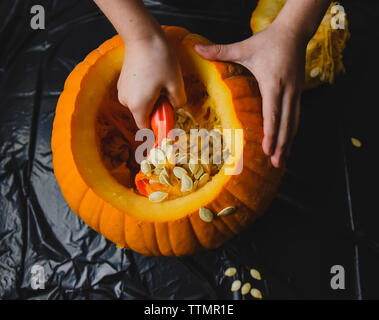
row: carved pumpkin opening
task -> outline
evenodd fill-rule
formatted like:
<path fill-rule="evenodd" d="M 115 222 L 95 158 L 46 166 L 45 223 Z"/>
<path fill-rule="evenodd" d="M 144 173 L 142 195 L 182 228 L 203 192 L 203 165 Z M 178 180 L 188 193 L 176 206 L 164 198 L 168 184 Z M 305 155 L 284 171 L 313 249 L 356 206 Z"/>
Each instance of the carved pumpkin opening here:
<path fill-rule="evenodd" d="M 144 181 L 145 189 L 150 201 L 159 202 L 174 199 L 185 196 L 201 188 L 212 180 L 222 168 L 230 152 L 223 138 L 222 128 L 215 104 L 208 92 L 206 87 L 195 73 L 183 75 L 188 101 L 186 105 L 174 109 L 175 126 L 174 135 L 164 139 L 161 145 L 151 150 L 147 159 L 141 162 L 141 171 L 135 179 Z"/>
<path fill-rule="evenodd" d="M 176 158 L 171 162 L 167 158 L 164 165 L 156 168 L 146 174 L 140 174 L 140 179 L 145 179 L 149 184 L 147 189 L 149 194 L 159 191 L 168 194 L 168 199 L 174 199 L 185 195 L 205 185 L 220 171 L 224 162 L 220 152 L 217 148 L 222 147 L 222 138 L 220 121 L 216 113 L 214 103 L 208 93 L 206 88 L 197 75 L 193 73 L 184 77 L 185 88 L 188 100 L 186 105 L 174 109 L 175 129 L 180 130 L 180 134 L 173 143 Z M 135 135 L 138 129 L 130 111 L 118 102 L 117 87 L 117 81 L 112 81 L 110 93 L 104 97 L 98 111 L 95 127 L 98 151 L 104 165 L 111 175 L 122 185 L 138 193 L 135 183 L 135 177 L 139 171 L 140 167 L 135 158 L 136 149 L 141 142 L 135 141 Z M 181 190 L 183 183 L 174 173 L 174 168 L 183 168 L 192 182 L 190 190 L 185 191 Z M 197 139 L 194 133 L 191 139 L 191 130 L 202 134 Z M 166 180 L 161 181 L 163 173 L 167 173 Z M 148 164 L 150 168 L 154 168 L 153 164 Z M 215 137 L 218 132 L 220 137 Z M 219 138 L 219 142 L 214 140 Z"/>
<path fill-rule="evenodd" d="M 173 196 L 167 201 L 158 204 L 150 202 L 147 198 L 137 193 L 133 181 L 135 175 L 139 169 L 134 159 L 134 151 L 137 145 L 133 144 L 134 134 L 137 129 L 128 110 L 118 103 L 115 91 L 116 83 L 121 69 L 124 50 L 124 46 L 105 54 L 89 72 L 87 82 L 82 83 L 81 91 L 77 103 L 75 115 L 72 122 L 73 132 L 72 146 L 74 150 L 74 159 L 83 178 L 100 196 L 106 199 L 119 209 L 132 212 L 137 215 L 150 219 L 158 217 L 164 219 L 168 218 L 164 213 L 174 214 L 181 216 L 204 205 L 217 196 L 231 176 L 224 173 L 224 167 L 219 170 L 207 184 L 198 190 L 181 197 Z M 237 118 L 230 92 L 212 63 L 201 58 L 189 47 L 179 46 L 176 50 L 185 80 L 188 97 L 188 106 L 195 118 L 201 120 L 202 124 L 208 128 L 216 124 L 222 128 L 235 129 L 242 129 L 240 122 Z M 233 156 L 238 161 L 242 155 L 243 144 L 239 148 L 235 148 Z"/>

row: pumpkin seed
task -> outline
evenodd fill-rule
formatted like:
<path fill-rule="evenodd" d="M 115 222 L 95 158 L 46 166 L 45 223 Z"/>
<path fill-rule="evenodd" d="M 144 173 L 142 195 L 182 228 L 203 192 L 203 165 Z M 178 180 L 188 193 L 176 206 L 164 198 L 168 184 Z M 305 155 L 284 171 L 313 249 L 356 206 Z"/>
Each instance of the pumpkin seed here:
<path fill-rule="evenodd" d="M 166 157 L 169 163 L 171 164 L 175 164 L 176 159 L 175 154 L 175 147 L 172 145 L 168 145 L 166 149 Z"/>
<path fill-rule="evenodd" d="M 241 294 L 244 295 L 248 294 L 249 293 L 251 288 L 251 284 L 248 282 L 244 284 L 241 289 Z"/>
<path fill-rule="evenodd" d="M 224 275 L 228 277 L 231 277 L 235 275 L 237 271 L 237 269 L 233 267 L 228 268 L 225 272 Z"/>
<path fill-rule="evenodd" d="M 159 176 L 163 169 L 163 167 L 158 167 L 154 169 L 154 175 L 155 173 L 158 177 Z"/>
<path fill-rule="evenodd" d="M 353 146 L 358 148 L 362 146 L 362 145 L 361 141 L 356 138 L 352 137 L 351 140 L 351 141 L 353 145 Z"/>
<path fill-rule="evenodd" d="M 151 179 L 149 180 L 149 184 L 158 183 L 160 183 L 160 181 Z"/>
<path fill-rule="evenodd" d="M 191 178 L 187 175 L 183 175 L 181 181 L 181 192 L 188 192 L 192 190 L 193 188 L 193 182 Z"/>
<path fill-rule="evenodd" d="M 172 145 L 175 142 L 169 138 L 165 138 L 163 139 L 162 140 L 161 144 L 161 148 L 164 152 L 166 150 L 168 146 Z"/>
<path fill-rule="evenodd" d="M 151 172 L 152 169 L 150 164 L 145 160 L 144 159 L 141 163 L 141 169 L 142 173 L 146 174 L 147 173 Z"/>
<path fill-rule="evenodd" d="M 233 282 L 231 287 L 231 291 L 233 292 L 238 291 L 241 287 L 242 284 L 240 280 L 236 280 L 234 281 Z"/>
<path fill-rule="evenodd" d="M 209 181 L 210 175 L 208 173 L 204 173 L 199 179 L 198 182 L 199 180 L 198 188 L 199 186 L 199 188 L 203 186 Z"/>
<path fill-rule="evenodd" d="M 199 167 L 195 174 L 194 175 L 195 179 L 197 179 L 197 180 L 203 175 L 204 171 L 203 167 L 201 166 L 199 166 Z"/>
<path fill-rule="evenodd" d="M 157 191 L 152 193 L 149 196 L 149 200 L 157 203 L 162 201 L 168 197 L 168 193 L 164 192 Z"/>
<path fill-rule="evenodd" d="M 204 207 L 200 207 L 199 211 L 199 215 L 201 219 L 205 222 L 210 222 L 212 221 L 214 216 L 213 215 L 212 211 Z"/>
<path fill-rule="evenodd" d="M 311 78 L 315 78 L 319 75 L 321 71 L 319 67 L 315 67 L 317 68 L 313 68 L 310 72 L 310 76 Z"/>
<path fill-rule="evenodd" d="M 181 179 L 183 175 L 188 175 L 187 171 L 184 168 L 176 166 L 175 168 L 174 166 L 173 172 L 175 176 L 179 179 Z"/>
<path fill-rule="evenodd" d="M 159 180 L 161 184 L 166 184 L 170 186 L 172 186 L 171 181 L 170 183 L 169 176 L 164 174 L 162 173 L 164 172 L 162 172 L 159 177 Z"/>
<path fill-rule="evenodd" d="M 262 299 L 262 294 L 260 290 L 255 288 L 251 289 L 251 292 L 250 292 L 253 297 L 258 299 Z"/>
<path fill-rule="evenodd" d="M 163 167 L 161 170 L 160 175 L 163 175 L 161 174 L 169 176 L 169 174 L 166 167 Z"/>
<path fill-rule="evenodd" d="M 252 268 L 250 271 L 250 275 L 253 276 L 251 277 L 257 280 L 261 280 L 262 279 L 261 276 L 260 272 L 257 270 Z"/>
<path fill-rule="evenodd" d="M 237 208 L 238 207 L 231 206 L 226 208 L 225 208 L 220 211 L 217 215 L 218 216 L 226 216 L 231 214 L 235 212 Z"/>
<path fill-rule="evenodd" d="M 198 182 L 200 181 L 196 180 L 194 183 L 193 187 L 193 191 L 195 191 L 198 187 Z"/>
<path fill-rule="evenodd" d="M 164 164 L 165 162 L 166 157 L 164 152 L 161 149 L 157 148 L 152 148 L 150 152 L 149 162 L 156 166 Z"/>
<path fill-rule="evenodd" d="M 190 161 L 189 166 L 189 168 L 192 174 L 195 175 L 199 169 L 200 167 L 200 165 L 196 163 L 191 163 Z"/>

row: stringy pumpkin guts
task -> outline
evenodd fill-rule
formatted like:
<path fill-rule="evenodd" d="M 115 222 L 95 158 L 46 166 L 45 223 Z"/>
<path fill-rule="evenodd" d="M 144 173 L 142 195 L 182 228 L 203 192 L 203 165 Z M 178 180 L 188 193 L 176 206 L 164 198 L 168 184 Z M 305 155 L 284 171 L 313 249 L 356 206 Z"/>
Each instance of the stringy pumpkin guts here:
<path fill-rule="evenodd" d="M 139 168 L 138 164 L 135 160 L 134 155 L 134 151 L 137 145 L 134 138 L 137 128 L 131 114 L 127 108 L 120 108 L 116 100 L 115 103 L 110 103 L 99 110 L 95 127 L 99 143 L 100 155 L 105 166 L 116 180 L 123 185 L 130 188 L 134 186 L 134 177 Z"/>

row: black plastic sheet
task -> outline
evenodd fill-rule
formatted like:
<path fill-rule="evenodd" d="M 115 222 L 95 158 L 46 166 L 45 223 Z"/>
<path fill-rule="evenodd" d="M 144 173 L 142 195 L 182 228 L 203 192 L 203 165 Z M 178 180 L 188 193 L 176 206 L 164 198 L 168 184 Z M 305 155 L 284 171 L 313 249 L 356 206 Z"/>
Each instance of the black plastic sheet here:
<path fill-rule="evenodd" d="M 85 225 L 70 209 L 61 194 L 53 173 L 50 140 L 56 104 L 66 78 L 72 70 L 90 51 L 115 34 L 113 27 L 90 0 L 49 0 L 39 1 L 3 0 L 0 7 L 0 299 L 254 299 L 229 291 L 232 280 L 222 275 L 227 267 L 236 266 L 241 280 L 248 281 L 261 291 L 265 299 L 345 298 L 379 297 L 378 291 L 371 291 L 378 282 L 377 270 L 378 262 L 378 239 L 371 215 L 366 214 L 368 207 L 363 177 L 370 178 L 370 171 L 362 169 L 362 154 L 358 156 L 349 143 L 350 134 L 359 132 L 369 136 L 365 126 L 353 124 L 356 117 L 364 123 L 364 116 L 357 116 L 354 108 L 363 98 L 366 106 L 374 101 L 376 71 L 369 64 L 377 54 L 372 48 L 369 39 L 377 37 L 378 20 L 373 1 L 343 1 L 351 23 L 352 38 L 347 46 L 345 61 L 348 72 L 332 86 L 323 86 L 303 94 L 301 123 L 285 176 L 277 197 L 263 217 L 241 234 L 220 248 L 187 257 L 148 257 L 126 250 L 121 250 Z M 144 1 L 161 24 L 183 26 L 216 42 L 226 43 L 244 39 L 250 35 L 249 20 L 255 1 Z M 43 5 L 46 11 L 46 30 L 32 30 L 30 26 L 30 8 L 35 4 Z M 330 267 L 342 264 L 346 273 L 346 290 L 332 290 L 330 286 Z M 35 266 L 41 266 L 46 281 L 43 289 L 33 289 L 32 283 Z M 249 269 L 255 267 L 264 276 L 262 281 L 251 279 Z M 359 250 L 363 250 L 364 261 L 359 257 Z M 361 264 L 366 272 L 360 273 Z"/>

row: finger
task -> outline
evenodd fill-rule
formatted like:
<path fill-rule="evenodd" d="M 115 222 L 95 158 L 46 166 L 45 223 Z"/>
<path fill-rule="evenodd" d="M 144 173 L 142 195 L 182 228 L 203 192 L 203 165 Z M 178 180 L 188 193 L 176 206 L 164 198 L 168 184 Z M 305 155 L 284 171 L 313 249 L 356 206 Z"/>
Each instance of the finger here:
<path fill-rule="evenodd" d="M 146 113 L 141 110 L 136 111 L 132 112 L 134 118 L 137 126 L 140 129 L 146 128 L 150 128 L 150 120 L 149 113 L 146 112 Z"/>
<path fill-rule="evenodd" d="M 277 139 L 277 141 L 274 153 L 271 158 L 271 161 L 274 167 L 279 167 L 281 164 L 285 153 L 289 143 L 291 131 L 293 126 L 291 119 L 295 110 L 297 101 L 297 96 L 294 89 L 286 88 L 283 93 L 282 106 L 282 110 L 279 129 Z"/>
<path fill-rule="evenodd" d="M 183 81 L 182 83 L 169 86 L 167 86 L 168 99 L 173 107 L 179 107 L 185 105 L 187 101 L 186 93 L 185 91 Z"/>
<path fill-rule="evenodd" d="M 208 45 L 204 45 L 198 44 L 194 46 L 195 50 L 199 55 L 208 60 L 232 61 L 239 61 L 241 51 L 239 47 L 239 43 L 233 43 L 235 44 L 221 45 L 223 44 Z"/>
<path fill-rule="evenodd" d="M 276 87 L 266 87 L 261 90 L 262 94 L 262 104 L 263 124 L 264 136 L 262 146 L 264 153 L 269 156 L 272 155 L 275 149 L 278 130 L 280 122 L 280 106 L 282 98 L 282 89 L 278 86 Z"/>
<path fill-rule="evenodd" d="M 292 148 L 293 142 L 297 133 L 300 119 L 301 102 L 300 104 L 301 98 L 301 94 L 299 93 L 296 100 L 296 104 L 294 112 L 292 113 L 293 115 L 292 122 L 293 124 L 291 132 L 288 146 L 286 152 L 286 153 L 287 158 L 290 154 Z"/>
<path fill-rule="evenodd" d="M 137 127 L 141 129 L 146 128 L 150 128 L 150 121 L 151 123 L 150 117 L 153 110 L 156 102 L 160 94 L 160 90 L 157 90 L 151 94 L 144 93 L 143 98 L 134 101 L 136 102 L 131 101 L 128 105 L 128 107 L 132 114 L 136 123 Z"/>

